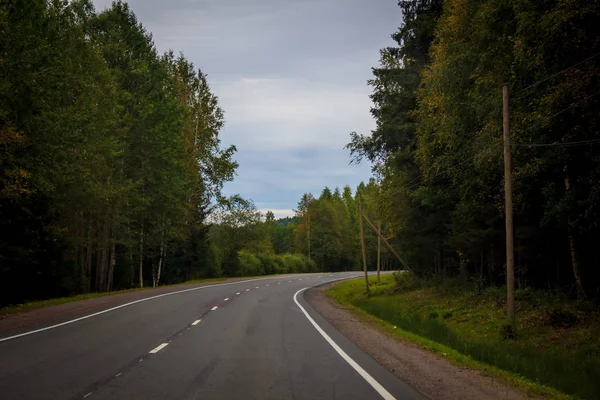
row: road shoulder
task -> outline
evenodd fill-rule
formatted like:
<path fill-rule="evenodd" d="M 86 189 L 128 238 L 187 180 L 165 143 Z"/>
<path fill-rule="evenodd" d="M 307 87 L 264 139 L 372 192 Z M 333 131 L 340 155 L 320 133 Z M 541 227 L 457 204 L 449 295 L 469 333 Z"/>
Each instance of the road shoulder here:
<path fill-rule="evenodd" d="M 311 289 L 306 292 L 305 298 L 312 307 L 348 339 L 407 384 L 431 399 L 446 399 L 501 400 L 526 399 L 526 395 L 521 393 L 504 383 L 473 370 L 462 368 L 452 364 L 443 358 L 410 343 L 390 338 L 380 330 L 374 322 L 367 319 L 327 297 L 324 292 L 332 284 Z"/>

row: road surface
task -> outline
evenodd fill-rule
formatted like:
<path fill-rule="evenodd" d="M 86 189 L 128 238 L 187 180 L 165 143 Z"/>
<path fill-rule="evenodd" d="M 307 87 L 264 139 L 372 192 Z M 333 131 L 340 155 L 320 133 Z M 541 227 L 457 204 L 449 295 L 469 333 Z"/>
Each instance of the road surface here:
<path fill-rule="evenodd" d="M 53 328 L 0 341 L 0 396 L 3 400 L 22 399 L 242 399 L 422 399 L 420 395 L 381 366 L 346 339 L 310 307 L 304 299 L 302 289 L 336 279 L 360 275 L 356 273 L 312 274 L 267 278 L 216 285 L 143 301 Z"/>

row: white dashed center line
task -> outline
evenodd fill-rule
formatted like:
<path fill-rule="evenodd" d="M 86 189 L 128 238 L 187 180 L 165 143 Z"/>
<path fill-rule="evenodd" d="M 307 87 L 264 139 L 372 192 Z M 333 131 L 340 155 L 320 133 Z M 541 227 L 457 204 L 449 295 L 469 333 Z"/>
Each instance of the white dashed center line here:
<path fill-rule="evenodd" d="M 228 301 L 229 299 L 230 298 L 225 298 L 224 301 Z"/>
<path fill-rule="evenodd" d="M 118 373 L 115 377 L 119 377 L 122 373 Z"/>
<path fill-rule="evenodd" d="M 211 310 L 211 311 L 215 311 L 218 307 L 219 306 L 214 306 Z"/>
<path fill-rule="evenodd" d="M 237 292 L 236 295 L 240 295 L 240 292 Z"/>
<path fill-rule="evenodd" d="M 255 289 L 258 289 L 260 287 L 256 286 Z"/>
<path fill-rule="evenodd" d="M 278 285 L 282 283 L 281 282 L 277 282 Z"/>
<path fill-rule="evenodd" d="M 246 293 L 247 292 L 251 289 L 246 289 Z"/>
<path fill-rule="evenodd" d="M 264 286 L 268 287 L 271 285 L 268 284 Z"/>
<path fill-rule="evenodd" d="M 194 326 L 198 324 L 201 320 L 202 319 L 199 319 L 195 321 L 190 325 Z"/>
<path fill-rule="evenodd" d="M 91 392 L 90 392 L 83 397 L 84 399 L 91 395 L 93 393 Z"/>
<path fill-rule="evenodd" d="M 162 344 L 155 348 L 148 353 L 153 354 L 154 354 L 158 352 L 164 348 L 169 344 L 167 343 L 162 343 Z"/>

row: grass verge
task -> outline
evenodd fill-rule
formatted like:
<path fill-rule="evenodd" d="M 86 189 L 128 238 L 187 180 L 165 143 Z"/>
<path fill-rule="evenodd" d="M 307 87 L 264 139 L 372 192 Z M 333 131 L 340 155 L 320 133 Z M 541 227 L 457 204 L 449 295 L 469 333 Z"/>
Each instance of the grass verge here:
<path fill-rule="evenodd" d="M 574 398 L 598 399 L 600 395 L 599 328 L 597 311 L 577 312 L 581 306 L 545 294 L 528 291 L 517 293 L 519 320 L 516 339 L 503 339 L 504 324 L 503 290 L 491 288 L 478 292 L 465 287 L 440 287 L 426 284 L 420 287 L 398 284 L 392 275 L 382 276 L 381 284 L 377 285 L 372 278 L 370 282 L 370 295 L 365 295 L 364 281 L 356 280 L 343 282 L 328 289 L 327 295 L 376 323 L 389 337 L 406 339 L 445 357 L 455 364 L 479 370 L 488 375 L 501 378 L 512 386 L 531 395 L 557 399 Z M 554 321 L 557 315 L 562 316 L 564 320 Z"/>
<path fill-rule="evenodd" d="M 0 317 L 33 310 L 49 306 L 57 305 L 95 298 L 116 295 L 130 292 L 151 290 L 157 288 L 148 287 L 143 288 L 135 288 L 116 291 L 104 292 L 96 292 L 81 294 L 73 296 L 34 301 L 20 304 L 7 306 L 0 309 Z M 158 288 L 183 286 L 185 285 L 206 283 L 218 281 L 224 281 L 232 279 L 241 279 L 239 278 L 250 279 L 274 276 L 278 275 L 265 275 L 263 276 L 234 277 L 216 278 L 211 278 L 196 280 L 192 280 L 181 283 L 170 285 L 159 286 Z"/>

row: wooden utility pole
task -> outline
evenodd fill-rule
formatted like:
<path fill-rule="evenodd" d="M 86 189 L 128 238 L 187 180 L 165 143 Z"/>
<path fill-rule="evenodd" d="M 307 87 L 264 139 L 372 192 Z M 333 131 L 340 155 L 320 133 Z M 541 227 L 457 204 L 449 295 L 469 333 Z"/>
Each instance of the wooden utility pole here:
<path fill-rule="evenodd" d="M 367 269 L 366 256 L 365 239 L 364 234 L 363 219 L 362 198 L 360 191 L 358 195 L 359 213 L 360 228 L 361 244 L 362 250 L 363 268 L 365 277 L 366 291 L 369 292 L 368 273 Z"/>
<path fill-rule="evenodd" d="M 514 249 L 513 226 L 512 180 L 511 154 L 509 120 L 509 98 L 508 85 L 503 85 L 503 125 L 504 147 L 504 163 L 505 185 L 505 215 L 506 237 L 506 271 L 507 293 L 507 317 L 510 325 L 514 327 L 515 323 L 515 299 L 514 276 Z"/>
<path fill-rule="evenodd" d="M 310 215 L 309 206 L 307 206 L 307 240 L 308 252 L 308 256 L 309 262 L 311 259 L 311 250 L 310 231 Z"/>
<path fill-rule="evenodd" d="M 378 224 L 378 243 L 377 264 L 377 282 L 379 285 L 380 281 L 381 261 L 381 221 L 379 221 Z"/>
<path fill-rule="evenodd" d="M 414 272 L 408 265 L 398 254 L 388 242 L 380 233 L 370 220 L 363 214 L 363 217 L 370 227 L 378 236 L 380 238 L 384 241 L 383 242 L 390 251 L 399 261 L 404 267 L 407 270 L 417 278 L 419 277 L 414 273 Z"/>

